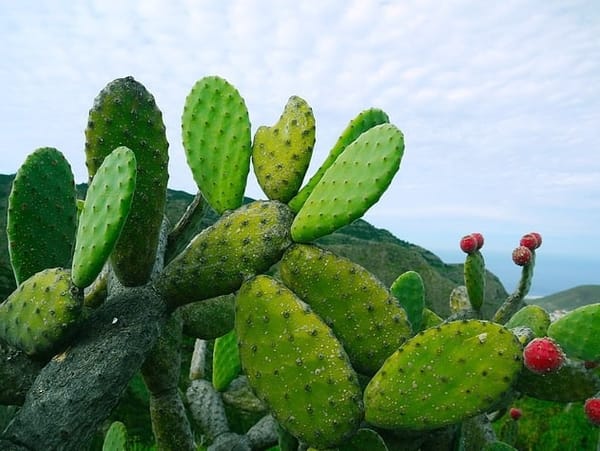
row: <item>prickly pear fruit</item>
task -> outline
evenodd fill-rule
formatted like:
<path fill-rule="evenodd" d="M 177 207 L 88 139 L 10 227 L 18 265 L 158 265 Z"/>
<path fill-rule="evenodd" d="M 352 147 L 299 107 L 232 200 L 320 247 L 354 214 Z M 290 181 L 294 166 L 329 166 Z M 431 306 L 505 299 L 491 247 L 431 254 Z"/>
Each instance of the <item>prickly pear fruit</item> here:
<path fill-rule="evenodd" d="M 102 451 L 127 451 L 127 441 L 128 435 L 126 427 L 123 423 L 119 421 L 114 421 L 110 426 L 105 435 L 103 444 Z"/>
<path fill-rule="evenodd" d="M 512 255 L 512 259 L 515 264 L 519 266 L 525 266 L 529 264 L 532 260 L 532 251 L 527 247 L 523 246 L 519 246 L 513 250 Z"/>
<path fill-rule="evenodd" d="M 301 98 L 293 95 L 288 101 L 282 114 L 277 123 L 273 127 L 260 126 L 256 132 L 252 148 L 252 162 L 258 183 L 269 199 L 277 200 L 286 203 L 297 193 L 301 185 L 310 161 L 315 141 L 315 120 L 311 107 Z"/>
<path fill-rule="evenodd" d="M 129 213 L 133 198 L 136 180 L 136 164 L 134 152 L 126 147 L 119 147 L 106 157 L 93 179 L 87 192 L 84 207 L 80 216 L 72 265 L 72 275 L 73 283 L 80 288 L 87 288 L 98 275 L 114 247 Z"/>
<path fill-rule="evenodd" d="M 284 251 L 291 243 L 289 229 L 294 215 L 286 205 L 277 201 L 256 201 L 242 207 L 227 215 L 222 216 L 215 224 L 199 233 L 183 251 L 166 266 L 155 282 L 155 285 L 170 306 L 174 308 L 189 303 L 231 293 L 238 289 L 246 277 L 264 272 L 280 259 Z"/>
<path fill-rule="evenodd" d="M 491 322 L 475 320 L 465 320 L 446 323 L 419 333 L 408 341 L 388 359 L 366 387 L 364 395 L 366 421 L 381 428 L 420 430 L 434 429 L 455 423 L 492 408 L 510 388 L 521 369 L 521 346 L 515 336 L 504 327 Z"/>
<path fill-rule="evenodd" d="M 298 212 L 292 225 L 292 238 L 297 242 L 308 242 L 330 233 L 362 216 L 378 200 L 388 187 L 399 168 L 404 150 L 404 138 L 402 132 L 392 124 L 383 124 L 374 127 L 365 132 L 349 145 L 325 173 Z"/>
<path fill-rule="evenodd" d="M 319 316 L 279 281 L 268 276 L 260 275 L 245 282 L 239 291 L 236 301 L 236 330 L 242 366 L 254 391 L 270 408 L 274 416 L 283 427 L 308 445 L 318 448 L 329 448 L 341 442 L 357 430 L 363 414 L 360 388 L 357 377 L 342 346 Z"/>
<path fill-rule="evenodd" d="M 563 364 L 565 360 L 565 356 L 559 345 L 553 339 L 546 337 L 536 338 L 528 343 L 523 350 L 523 357 L 524 365 L 531 371 L 538 374 L 542 374 L 552 372 L 558 370 Z"/>
<path fill-rule="evenodd" d="M 541 307 L 533 304 L 524 307 L 512 316 L 510 320 L 506 323 L 506 327 L 510 329 L 517 327 L 527 327 L 531 329 L 536 337 L 542 337 L 546 336 L 551 321 L 548 312 Z"/>
<path fill-rule="evenodd" d="M 511 418 L 511 419 L 515 420 L 515 421 L 520 419 L 522 416 L 522 410 L 518 408 L 513 407 L 509 409 L 509 414 Z"/>
<path fill-rule="evenodd" d="M 226 211 L 235 209 L 242 205 L 250 165 L 251 149 L 251 139 L 250 122 L 246 104 L 237 89 L 227 81 L 217 76 L 207 76 L 197 81 L 186 99 L 182 119 L 182 138 L 188 164 L 191 169 L 195 182 L 209 204 L 217 213 L 221 214 Z"/>
<path fill-rule="evenodd" d="M 478 250 L 478 242 L 477 237 L 472 234 L 466 235 L 462 237 L 459 244 L 462 251 L 468 254 L 470 254 Z"/>
<path fill-rule="evenodd" d="M 58 349 L 78 325 L 82 315 L 83 293 L 71 284 L 70 271 L 60 268 L 42 270 L 33 275 L 19 286 L 0 306 L 0 338 L 29 355 L 46 357 Z"/>
<path fill-rule="evenodd" d="M 480 310 L 483 304 L 485 295 L 485 282 L 486 278 L 485 269 L 485 262 L 483 256 L 479 250 L 477 250 L 467 255 L 464 266 L 464 279 L 470 303 L 475 310 Z"/>
<path fill-rule="evenodd" d="M 596 361 L 600 360 L 600 335 L 598 332 L 598 326 L 600 319 L 600 303 L 596 303 L 580 307 L 559 318 L 548 327 L 548 336 L 555 340 L 567 354 L 570 357 L 588 361 Z"/>
<path fill-rule="evenodd" d="M 595 397 L 586 400 L 584 406 L 584 411 L 586 416 L 591 423 L 597 426 L 600 426 L 600 398 Z"/>
<path fill-rule="evenodd" d="M 411 327 L 405 311 L 394 297 L 376 277 L 359 265 L 333 253 L 313 245 L 297 244 L 286 251 L 280 263 L 280 273 L 282 281 L 316 312 L 332 329 L 345 348 L 355 369 L 363 374 L 374 374 L 388 357 L 411 335 Z"/>
<path fill-rule="evenodd" d="M 391 292 L 406 312 L 408 319 L 412 326 L 413 331 L 420 331 L 423 318 L 423 310 L 425 306 L 425 299 L 424 284 L 420 274 L 415 271 L 407 271 L 399 276 L 392 284 L 390 290 Z"/>
<path fill-rule="evenodd" d="M 213 364 L 212 383 L 216 390 L 220 392 L 226 389 L 233 379 L 237 377 L 241 369 L 241 365 L 237 343 L 237 337 L 234 329 L 215 340 L 213 355 Z"/>
<path fill-rule="evenodd" d="M 348 125 L 339 138 L 326 159 L 304 187 L 300 191 L 288 204 L 293 211 L 297 213 L 313 190 L 325 173 L 344 150 L 364 132 L 375 126 L 389 122 L 388 115 L 380 109 L 372 108 L 364 111 L 357 115 Z"/>
<path fill-rule="evenodd" d="M 18 285 L 36 273 L 44 269 L 54 267 L 64 267 L 70 264 L 77 222 L 76 194 L 74 180 L 69 163 L 57 149 L 47 147 L 38 149 L 28 156 L 16 174 L 8 200 L 7 231 L 10 260 L 17 284 Z"/>
<path fill-rule="evenodd" d="M 520 240 L 520 246 L 522 246 L 526 247 L 532 251 L 533 251 L 538 248 L 541 244 L 541 237 L 539 234 L 533 233 L 529 233 L 524 235 L 523 236 Z M 539 242 L 538 240 L 538 236 L 540 237 Z"/>
<path fill-rule="evenodd" d="M 145 284 L 149 279 L 155 261 L 158 240 L 166 202 L 166 193 L 168 178 L 168 144 L 161 112 L 158 108 L 153 97 L 144 86 L 132 77 L 126 77 L 112 81 L 99 93 L 90 111 L 86 132 L 86 163 L 91 181 L 105 158 L 117 147 L 126 146 L 134 152 L 137 165 L 136 187 L 130 213 L 111 256 L 113 268 L 119 280 L 126 286 L 136 286 Z"/>

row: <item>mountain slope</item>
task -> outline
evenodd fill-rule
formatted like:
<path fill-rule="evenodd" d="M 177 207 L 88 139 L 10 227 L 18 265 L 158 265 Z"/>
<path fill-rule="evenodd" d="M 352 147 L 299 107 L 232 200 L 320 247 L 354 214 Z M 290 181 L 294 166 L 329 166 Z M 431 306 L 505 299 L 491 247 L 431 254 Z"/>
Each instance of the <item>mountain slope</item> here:
<path fill-rule="evenodd" d="M 593 303 L 600 303 L 600 285 L 582 285 L 573 288 L 555 293 L 551 295 L 539 298 L 529 299 L 526 301 L 530 304 L 535 304 L 541 306 L 548 311 L 551 312 L 555 310 L 572 310 L 579 307 Z"/>

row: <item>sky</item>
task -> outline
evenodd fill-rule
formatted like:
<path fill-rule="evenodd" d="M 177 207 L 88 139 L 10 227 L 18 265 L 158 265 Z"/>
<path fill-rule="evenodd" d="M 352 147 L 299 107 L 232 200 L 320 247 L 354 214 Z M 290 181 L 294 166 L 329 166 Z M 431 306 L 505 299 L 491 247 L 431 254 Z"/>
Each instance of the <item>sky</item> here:
<path fill-rule="evenodd" d="M 57 147 L 68 159 L 78 182 L 86 181 L 84 133 L 88 112 L 100 90 L 113 79 L 131 75 L 147 87 L 163 113 L 170 145 L 170 188 L 195 193 L 196 188 L 181 145 L 180 120 L 185 98 L 196 80 L 208 75 L 219 75 L 234 85 L 245 99 L 253 128 L 276 123 L 289 97 L 297 94 L 309 103 L 316 118 L 317 140 L 307 178 L 315 172 L 348 122 L 365 108 L 381 107 L 404 133 L 406 147 L 400 170 L 382 199 L 366 213 L 365 219 L 405 240 L 429 249 L 451 263 L 465 260 L 457 245 L 463 235 L 477 231 L 487 239 L 482 252 L 490 257 L 488 267 L 499 275 L 510 292 L 520 273 L 509 257 L 524 233 L 538 230 L 545 238 L 537 257 L 536 275 L 542 282 L 531 287 L 534 295 L 582 284 L 600 284 L 600 6 L 597 0 L 509 0 L 498 2 L 467 0 L 324 0 L 316 1 L 258 0 L 208 1 L 200 0 L 0 1 L 0 173 L 15 173 L 28 154 L 40 146 Z M 265 198 L 252 176 L 245 194 L 255 198 Z"/>

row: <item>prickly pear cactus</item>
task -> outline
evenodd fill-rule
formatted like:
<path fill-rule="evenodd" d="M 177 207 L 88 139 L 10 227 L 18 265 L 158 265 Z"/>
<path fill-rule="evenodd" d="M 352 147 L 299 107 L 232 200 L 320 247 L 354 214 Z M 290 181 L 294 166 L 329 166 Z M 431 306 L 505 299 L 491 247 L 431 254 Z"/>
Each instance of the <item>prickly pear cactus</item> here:
<path fill-rule="evenodd" d="M 237 343 L 237 337 L 235 329 L 215 340 L 213 355 L 213 368 L 212 379 L 213 385 L 217 391 L 224 391 L 228 386 L 239 374 L 241 369 L 241 365 Z"/>
<path fill-rule="evenodd" d="M 527 327 L 533 331 L 535 337 L 543 337 L 547 335 L 547 331 L 551 321 L 549 314 L 541 307 L 533 304 L 524 307 L 514 314 L 511 318 L 505 325 L 506 327 L 510 329 L 518 327 Z"/>
<path fill-rule="evenodd" d="M 563 316 L 548 326 L 548 335 L 559 343 L 568 356 L 579 359 L 594 362 L 600 361 L 600 334 L 598 334 L 598 327 L 600 323 L 600 303 L 596 303 L 577 308 Z"/>
<path fill-rule="evenodd" d="M 315 120 L 312 110 L 305 100 L 297 96 L 292 96 L 288 101 L 282 114 L 277 123 L 271 127 L 263 126 L 259 127 L 255 134 L 252 151 L 252 161 L 257 180 L 262 189 L 269 199 L 277 200 L 286 203 L 298 192 L 309 164 L 315 142 Z"/>
<path fill-rule="evenodd" d="M 473 308 L 478 311 L 483 305 L 485 293 L 485 263 L 482 253 L 478 250 L 477 250 L 467 255 L 464 266 L 464 278 L 469 300 Z"/>
<path fill-rule="evenodd" d="M 384 193 L 399 168 L 404 150 L 404 137 L 401 131 L 392 124 L 383 124 L 374 127 L 365 132 L 349 145 L 345 149 L 325 173 L 300 209 L 292 225 L 292 238 L 297 242 L 309 242 L 330 233 L 362 216 Z"/>
<path fill-rule="evenodd" d="M 430 430 L 452 424 L 490 409 L 504 396 L 516 379 L 522 367 L 521 346 L 515 336 L 507 329 L 492 322 L 476 320 L 465 320 L 446 323 L 419 333 L 408 341 L 389 358 L 369 383 L 364 392 L 365 417 L 368 422 L 379 427 L 393 429 Z"/>
<path fill-rule="evenodd" d="M 357 377 L 340 342 L 335 338 L 327 326 L 311 309 L 280 282 L 268 276 L 257 276 L 244 283 L 238 294 L 236 302 L 236 329 L 242 366 L 254 391 L 268 404 L 274 416 L 282 426 L 305 443 L 318 448 L 326 448 L 334 446 L 350 436 L 357 428 L 363 414 L 360 388 Z"/>
<path fill-rule="evenodd" d="M 134 193 L 136 177 L 136 164 L 134 152 L 125 147 L 118 147 L 103 162 L 88 189 L 84 206 L 80 216 L 76 240 L 76 244 L 72 267 L 72 278 L 75 285 L 81 288 L 86 288 L 95 280 L 114 247 L 124 225 L 130 210 Z"/>
<path fill-rule="evenodd" d="M 19 286 L 0 306 L 0 338 L 15 347 L 22 350 L 29 355 L 45 357 L 58 349 L 75 329 L 81 319 L 83 299 L 81 291 L 71 285 L 70 271 L 60 268 L 54 268 L 41 271 L 33 275 Z"/>
<path fill-rule="evenodd" d="M 226 211 L 235 209 L 242 205 L 249 170 L 251 153 L 251 136 L 249 115 L 244 101 L 235 87 L 221 77 L 209 76 L 198 80 L 186 99 L 182 120 L 182 136 L 188 164 L 198 187 L 211 207 L 220 214 Z"/>
<path fill-rule="evenodd" d="M 30 154 L 16 174 L 8 201 L 7 231 L 10 259 L 16 281 L 18 285 L 41 270 L 53 267 L 66 267 L 70 264 L 77 223 L 77 214 L 75 184 L 71 168 L 61 152 L 54 148 L 43 147 Z"/>
<path fill-rule="evenodd" d="M 127 451 L 127 439 L 128 435 L 126 427 L 123 423 L 119 421 L 114 421 L 110 426 L 105 435 L 103 444 L 102 451 Z"/>
<path fill-rule="evenodd" d="M 145 284 L 149 279 L 155 260 L 160 229 L 166 202 L 166 193 L 168 178 L 168 144 L 161 112 L 158 108 L 153 97 L 144 86 L 132 77 L 118 78 L 108 84 L 97 96 L 91 109 L 85 134 L 86 138 L 86 163 L 91 181 L 105 159 L 117 147 L 126 146 L 134 152 L 137 164 L 136 188 L 130 213 L 111 257 L 113 268 L 121 283 L 127 286 L 137 286 Z"/>
<path fill-rule="evenodd" d="M 420 331 L 423 320 L 423 311 L 425 307 L 425 290 L 423 281 L 419 273 L 415 271 L 407 271 L 399 276 L 392 284 L 390 288 L 391 292 L 399 302 L 406 312 L 408 319 L 412 326 L 413 331 Z"/>
<path fill-rule="evenodd" d="M 167 265 L 156 281 L 155 285 L 168 302 L 173 307 L 234 292 L 242 283 L 245 277 L 264 272 L 280 259 L 284 251 L 291 243 L 289 230 L 293 215 L 286 205 L 276 201 L 256 201 L 238 209 L 230 214 L 224 216 L 212 226 L 204 230 L 196 236 L 184 251 Z"/>
<path fill-rule="evenodd" d="M 283 282 L 316 312 L 331 328 L 343 344 L 356 370 L 366 374 L 374 374 L 388 357 L 411 335 L 412 330 L 405 311 L 401 307 L 398 302 L 375 276 L 359 265 L 328 251 L 313 245 L 298 244 L 292 247 L 285 253 L 281 261 L 280 272 Z"/>

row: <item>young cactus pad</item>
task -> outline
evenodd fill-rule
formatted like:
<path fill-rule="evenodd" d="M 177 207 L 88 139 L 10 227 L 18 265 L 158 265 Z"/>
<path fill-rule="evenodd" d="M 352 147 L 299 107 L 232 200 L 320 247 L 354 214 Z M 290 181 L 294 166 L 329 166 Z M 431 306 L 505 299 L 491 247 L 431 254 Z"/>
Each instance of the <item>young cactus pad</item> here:
<path fill-rule="evenodd" d="M 512 329 L 516 327 L 526 327 L 532 330 L 535 337 L 543 337 L 547 335 L 547 331 L 551 321 L 550 316 L 546 310 L 540 306 L 532 304 L 524 307 L 515 313 L 505 325 L 507 328 Z"/>
<path fill-rule="evenodd" d="M 288 204 L 293 211 L 297 213 L 320 180 L 333 163 L 344 150 L 363 133 L 373 127 L 380 124 L 389 123 L 389 117 L 383 110 L 372 108 L 361 112 L 353 119 L 350 122 L 339 138 L 326 159 L 304 187 L 294 197 Z"/>
<path fill-rule="evenodd" d="M 128 218 L 110 258 L 116 275 L 125 286 L 136 286 L 145 284 L 149 279 L 155 260 L 159 235 L 166 203 L 166 193 L 168 178 L 168 144 L 161 112 L 158 108 L 153 97 L 144 86 L 132 77 L 126 77 L 112 81 L 99 93 L 90 111 L 86 132 L 86 163 L 91 181 L 105 159 L 116 147 L 125 146 L 134 152 L 137 165 L 137 172 L 135 194 Z"/>
<path fill-rule="evenodd" d="M 292 238 L 297 242 L 308 242 L 330 233 L 362 216 L 384 193 L 398 170 L 404 151 L 404 136 L 393 124 L 383 124 L 371 128 L 350 144 L 325 173 L 297 214 L 291 228 Z"/>
<path fill-rule="evenodd" d="M 357 377 L 342 346 L 324 322 L 303 302 L 279 281 L 268 276 L 259 275 L 243 284 L 236 299 L 236 328 L 242 366 L 254 391 L 268 404 L 274 416 L 283 427 L 308 445 L 318 448 L 328 448 L 341 442 L 357 429 L 363 414 L 360 388 Z"/>
<path fill-rule="evenodd" d="M 232 293 L 240 287 L 245 277 L 261 273 L 267 270 L 280 259 L 284 251 L 291 243 L 289 229 L 294 215 L 286 205 L 277 201 L 256 201 L 240 208 L 227 215 L 222 216 L 215 224 L 199 233 L 184 250 L 164 268 L 155 285 L 171 306 L 176 307 L 192 302 Z"/>
<path fill-rule="evenodd" d="M 595 362 L 600 361 L 600 334 L 598 333 L 600 326 L 600 303 L 596 303 L 580 307 L 570 312 L 558 319 L 548 327 L 548 336 L 558 342 L 566 354 L 570 357 Z"/>
<path fill-rule="evenodd" d="M 56 350 L 57 346 L 71 333 L 81 318 L 83 300 L 81 291 L 71 285 L 70 271 L 60 268 L 42 270 L 32 276 L 20 285 L 0 306 L 0 339 L 32 356 L 37 355 L 45 356 Z"/>
<path fill-rule="evenodd" d="M 252 162 L 258 183 L 269 198 L 286 203 L 298 192 L 310 161 L 315 141 L 315 120 L 311 107 L 301 98 L 293 95 L 288 101 L 282 114 L 277 123 L 271 127 L 263 126 L 259 127 L 255 134 L 252 153 Z"/>
<path fill-rule="evenodd" d="M 87 192 L 84 207 L 80 216 L 72 267 L 72 278 L 75 285 L 81 288 L 85 288 L 91 285 L 102 269 L 120 234 L 129 213 L 135 189 L 136 175 L 136 162 L 134 152 L 125 147 L 118 147 L 103 162 L 92 181 Z"/>
<path fill-rule="evenodd" d="M 469 300 L 473 309 L 479 311 L 483 305 L 485 293 L 485 282 L 486 278 L 485 269 L 485 264 L 483 256 L 479 250 L 477 250 L 467 255 L 464 266 L 464 278 Z"/>
<path fill-rule="evenodd" d="M 366 420 L 376 426 L 392 429 L 423 430 L 435 429 L 452 424 L 490 409 L 510 388 L 522 368 L 521 356 L 522 348 L 516 337 L 504 327 L 491 322 L 475 320 L 465 320 L 446 323 L 422 332 L 409 340 L 389 358 L 367 386 L 364 395 Z"/>
<path fill-rule="evenodd" d="M 423 310 L 425 307 L 425 290 L 423 281 L 419 273 L 415 271 L 407 271 L 399 276 L 392 284 L 390 288 L 391 292 L 407 313 L 408 319 L 411 324 L 414 331 L 420 330 L 423 318 Z"/>
<path fill-rule="evenodd" d="M 359 265 L 347 259 L 313 245 L 297 244 L 287 250 L 281 261 L 280 272 L 283 282 L 316 312 L 331 328 L 343 344 L 356 371 L 367 374 L 374 374 L 388 357 L 411 335 L 411 327 L 405 311 L 382 283 L 375 276 Z"/>
<path fill-rule="evenodd" d="M 28 156 L 18 171 L 14 180 L 8 202 L 7 231 L 10 259 L 16 281 L 18 285 L 36 273 L 46 268 L 57 267 L 64 267 L 70 264 L 77 221 L 76 194 L 74 180 L 70 165 L 61 152 L 53 148 L 39 148 Z"/>
<path fill-rule="evenodd" d="M 123 423 L 119 421 L 114 421 L 110 426 L 105 435 L 103 444 L 102 451 L 127 451 L 127 443 L 128 435 L 126 427 Z"/>
<path fill-rule="evenodd" d="M 213 367 L 212 380 L 214 388 L 219 392 L 223 391 L 228 387 L 232 380 L 237 377 L 241 369 L 241 365 L 237 343 L 237 336 L 234 329 L 215 340 L 213 355 Z"/>
<path fill-rule="evenodd" d="M 235 209 L 242 205 L 250 165 L 251 151 L 251 133 L 249 116 L 245 102 L 235 87 L 222 78 L 215 76 L 208 76 L 197 81 L 186 99 L 182 119 L 182 138 L 188 164 L 191 169 L 195 182 L 209 204 L 217 213 L 221 214 L 226 211 Z"/>

